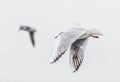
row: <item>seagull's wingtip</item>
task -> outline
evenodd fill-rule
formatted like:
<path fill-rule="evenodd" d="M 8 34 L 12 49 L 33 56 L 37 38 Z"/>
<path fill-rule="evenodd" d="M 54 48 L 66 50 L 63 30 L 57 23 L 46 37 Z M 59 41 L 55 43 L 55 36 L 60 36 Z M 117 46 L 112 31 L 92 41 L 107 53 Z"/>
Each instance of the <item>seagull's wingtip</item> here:
<path fill-rule="evenodd" d="M 54 62 L 54 61 L 50 59 L 49 62 L 49 64 L 53 64 Z"/>
<path fill-rule="evenodd" d="M 79 70 L 73 70 L 72 73 L 74 73 L 78 71 Z"/>

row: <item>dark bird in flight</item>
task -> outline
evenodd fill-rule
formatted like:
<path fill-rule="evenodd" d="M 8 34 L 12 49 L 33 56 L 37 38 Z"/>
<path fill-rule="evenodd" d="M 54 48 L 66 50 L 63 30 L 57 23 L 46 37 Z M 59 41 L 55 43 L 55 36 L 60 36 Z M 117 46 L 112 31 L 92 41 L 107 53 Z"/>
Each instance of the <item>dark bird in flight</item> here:
<path fill-rule="evenodd" d="M 29 32 L 30 37 L 33 47 L 35 47 L 35 43 L 34 36 L 36 31 L 37 30 L 28 26 L 20 26 L 20 29 L 18 30 L 23 30 Z"/>

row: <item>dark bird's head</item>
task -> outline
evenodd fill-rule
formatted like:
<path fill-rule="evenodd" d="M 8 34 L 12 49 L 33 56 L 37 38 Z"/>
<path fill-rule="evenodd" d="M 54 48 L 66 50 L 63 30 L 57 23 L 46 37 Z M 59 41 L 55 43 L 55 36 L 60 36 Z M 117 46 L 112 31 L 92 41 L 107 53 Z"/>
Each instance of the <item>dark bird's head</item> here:
<path fill-rule="evenodd" d="M 19 31 L 21 30 L 30 31 L 32 29 L 30 27 L 26 26 L 20 26 Z"/>
<path fill-rule="evenodd" d="M 22 30 L 30 32 L 36 32 L 36 29 L 32 28 L 28 26 L 20 26 L 19 31 Z"/>

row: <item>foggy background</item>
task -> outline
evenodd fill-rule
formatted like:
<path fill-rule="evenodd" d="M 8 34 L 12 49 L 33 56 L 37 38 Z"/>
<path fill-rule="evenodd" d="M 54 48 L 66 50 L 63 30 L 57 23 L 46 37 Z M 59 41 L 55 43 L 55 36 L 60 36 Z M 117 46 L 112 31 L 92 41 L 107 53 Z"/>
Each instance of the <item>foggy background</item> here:
<path fill-rule="evenodd" d="M 108 81 L 111 82 L 115 81 L 116 82 L 120 82 L 120 48 L 119 44 L 120 40 L 120 0 L 0 0 L 0 57 L 0 82 L 104 82 Z M 85 55 L 84 60 L 78 72 L 72 73 L 69 63 L 69 56 L 67 52 L 59 61 L 54 64 L 49 64 L 49 59 L 51 55 L 54 43 L 54 36 L 62 30 L 63 28 L 71 26 L 79 26 L 79 25 L 83 28 L 95 28 L 101 31 L 105 35 L 100 37 L 100 39 L 96 39 L 90 38 L 90 40 L 85 51 Z M 28 33 L 23 31 L 18 32 L 19 26 L 21 25 L 27 25 L 36 28 L 37 30 L 35 38 L 36 42 L 36 47 L 33 49 Z"/>

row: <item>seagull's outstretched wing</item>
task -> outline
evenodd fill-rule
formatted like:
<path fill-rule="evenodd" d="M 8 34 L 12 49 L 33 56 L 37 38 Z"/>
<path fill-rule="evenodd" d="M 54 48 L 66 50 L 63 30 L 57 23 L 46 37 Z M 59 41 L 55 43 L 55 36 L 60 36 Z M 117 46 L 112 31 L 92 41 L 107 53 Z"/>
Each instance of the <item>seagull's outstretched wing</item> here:
<path fill-rule="evenodd" d="M 88 40 L 89 39 L 77 39 L 72 45 L 70 49 L 70 56 L 69 61 L 70 59 L 70 64 L 73 70 L 73 72 L 76 72 L 79 68 L 83 60 L 84 54 L 84 50 L 87 44 Z"/>
<path fill-rule="evenodd" d="M 30 33 L 30 37 L 33 47 L 35 46 L 34 34 L 34 32 L 30 32 L 29 35 Z"/>
<path fill-rule="evenodd" d="M 61 32 L 63 33 L 59 35 L 57 39 L 56 37 L 57 42 L 56 40 L 56 44 L 54 48 L 52 56 L 50 60 L 50 63 L 53 63 L 57 61 L 68 49 L 74 41 L 78 38 L 84 33 L 85 33 L 85 30 L 83 29 L 73 28 L 75 29 L 72 28 L 70 29 L 63 32 Z"/>

